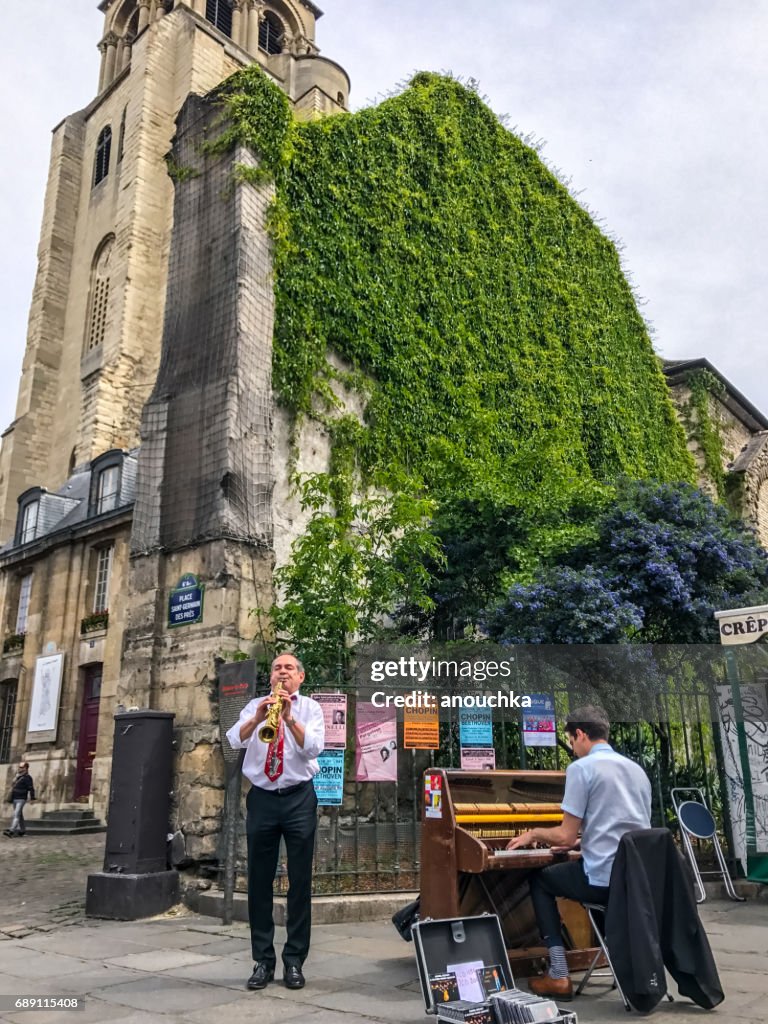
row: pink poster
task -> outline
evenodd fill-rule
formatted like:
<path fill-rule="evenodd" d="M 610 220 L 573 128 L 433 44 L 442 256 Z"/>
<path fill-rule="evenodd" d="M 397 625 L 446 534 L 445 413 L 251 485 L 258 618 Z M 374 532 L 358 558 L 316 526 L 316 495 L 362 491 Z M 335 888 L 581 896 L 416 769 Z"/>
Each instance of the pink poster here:
<path fill-rule="evenodd" d="M 347 695 L 340 693 L 316 693 L 312 695 L 315 701 L 320 705 L 324 715 L 325 731 L 325 750 L 345 749 L 347 744 Z"/>
<path fill-rule="evenodd" d="M 396 709 L 392 707 L 375 707 L 367 702 L 359 702 L 356 708 L 356 739 L 355 774 L 356 781 L 367 781 L 378 782 L 397 780 L 397 728 Z"/>

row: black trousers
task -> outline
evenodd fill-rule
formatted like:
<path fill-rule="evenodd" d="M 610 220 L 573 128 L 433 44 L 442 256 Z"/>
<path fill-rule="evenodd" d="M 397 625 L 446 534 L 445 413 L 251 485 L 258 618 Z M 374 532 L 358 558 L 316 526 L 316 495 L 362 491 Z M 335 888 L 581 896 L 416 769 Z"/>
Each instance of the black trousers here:
<path fill-rule="evenodd" d="M 564 897 L 580 902 L 590 902 L 607 904 L 609 888 L 590 884 L 584 871 L 583 862 L 579 860 L 549 866 L 534 873 L 530 881 L 530 892 L 539 929 L 545 943 L 548 947 L 564 945 L 560 916 L 555 897 Z"/>
<path fill-rule="evenodd" d="M 273 903 L 273 885 L 277 867 L 281 836 L 285 840 L 289 886 L 287 897 L 287 939 L 281 956 L 285 966 L 301 966 L 310 950 L 312 865 L 317 817 L 317 799 L 313 784 L 310 780 L 282 793 L 252 786 L 247 796 L 248 900 L 253 960 L 275 966 Z"/>

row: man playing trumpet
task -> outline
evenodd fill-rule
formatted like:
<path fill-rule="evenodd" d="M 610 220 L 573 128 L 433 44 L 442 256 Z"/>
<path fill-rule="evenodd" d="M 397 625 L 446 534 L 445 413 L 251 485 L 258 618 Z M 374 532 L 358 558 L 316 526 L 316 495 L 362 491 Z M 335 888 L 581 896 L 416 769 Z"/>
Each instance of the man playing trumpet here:
<path fill-rule="evenodd" d="M 302 988 L 306 982 L 301 969 L 310 947 L 312 866 L 317 815 L 317 799 L 312 780 L 318 770 L 317 757 L 324 747 L 325 734 L 323 713 L 316 701 L 299 693 L 305 674 L 301 662 L 293 655 L 285 652 L 272 661 L 270 696 L 254 699 L 245 706 L 237 723 L 225 734 L 233 749 L 246 748 L 242 772 L 252 784 L 247 796 L 248 900 L 254 970 L 246 986 L 251 990 L 263 989 L 274 977 L 276 958 L 274 946 L 273 891 L 281 837 L 285 840 L 289 887 L 287 897 L 287 939 L 282 952 L 284 985 L 292 990 Z"/>

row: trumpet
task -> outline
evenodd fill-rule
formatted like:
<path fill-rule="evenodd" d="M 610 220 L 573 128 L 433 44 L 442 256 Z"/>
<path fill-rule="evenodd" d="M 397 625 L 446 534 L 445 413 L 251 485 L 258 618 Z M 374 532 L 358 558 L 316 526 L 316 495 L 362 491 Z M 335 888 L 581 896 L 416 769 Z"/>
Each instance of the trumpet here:
<path fill-rule="evenodd" d="M 277 738 L 282 710 L 282 701 L 278 699 L 270 705 L 264 722 L 258 731 L 258 739 L 265 743 L 271 743 Z M 276 695 L 273 689 L 272 696 Z"/>

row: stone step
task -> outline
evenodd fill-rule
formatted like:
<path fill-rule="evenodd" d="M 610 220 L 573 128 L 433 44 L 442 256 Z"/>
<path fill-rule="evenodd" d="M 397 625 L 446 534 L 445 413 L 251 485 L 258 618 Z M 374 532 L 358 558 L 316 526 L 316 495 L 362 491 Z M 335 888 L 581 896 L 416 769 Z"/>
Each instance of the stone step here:
<path fill-rule="evenodd" d="M 39 819 L 34 820 L 47 821 L 78 821 L 95 820 L 95 815 L 92 810 L 84 809 L 77 810 L 67 809 L 51 810 L 43 811 Z"/>
<path fill-rule="evenodd" d="M 41 819 L 25 821 L 27 834 L 42 835 L 76 835 L 106 832 L 106 825 L 98 821 L 94 820 L 81 824 L 70 822 L 58 824 L 48 822 Z"/>

